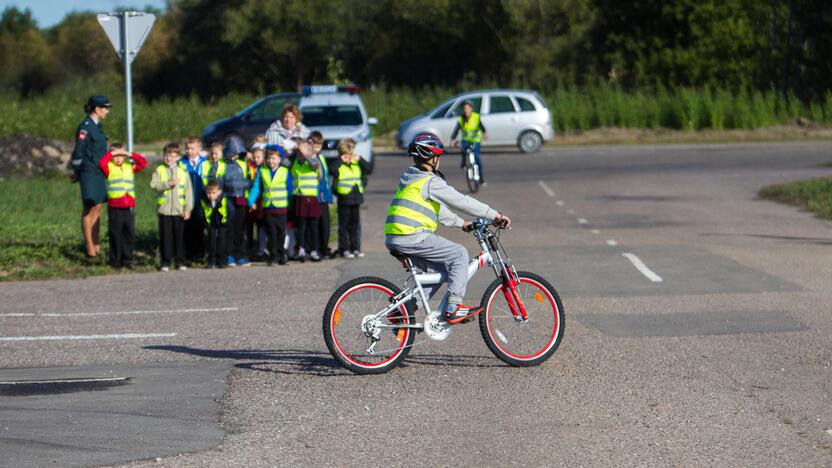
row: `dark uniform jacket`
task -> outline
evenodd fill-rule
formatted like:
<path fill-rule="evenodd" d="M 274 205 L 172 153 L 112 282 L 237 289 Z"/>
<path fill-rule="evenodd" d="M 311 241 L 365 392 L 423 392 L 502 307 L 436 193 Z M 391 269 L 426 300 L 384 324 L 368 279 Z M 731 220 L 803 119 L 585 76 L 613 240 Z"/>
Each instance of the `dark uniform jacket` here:
<path fill-rule="evenodd" d="M 98 164 L 107 151 L 107 139 L 102 130 L 100 124 L 96 124 L 88 114 L 78 127 L 76 134 L 75 147 L 73 151 L 71 160 L 72 168 L 76 174 L 82 172 L 88 172 L 101 173 Z"/>

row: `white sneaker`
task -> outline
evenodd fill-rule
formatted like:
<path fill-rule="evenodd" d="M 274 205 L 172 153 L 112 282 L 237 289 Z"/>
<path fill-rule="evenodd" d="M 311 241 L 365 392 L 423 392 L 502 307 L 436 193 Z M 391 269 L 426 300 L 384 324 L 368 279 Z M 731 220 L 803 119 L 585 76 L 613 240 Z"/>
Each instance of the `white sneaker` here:
<path fill-rule="evenodd" d="M 182 271 L 186 271 L 188 269 L 187 266 L 183 265 L 179 265 L 181 266 L 177 267 L 177 270 Z"/>
<path fill-rule="evenodd" d="M 165 272 L 169 272 L 169 267 L 167 266 L 162 266 L 160 269 L 160 271 Z"/>
<path fill-rule="evenodd" d="M 355 257 L 353 253 L 349 251 L 345 251 L 343 255 L 346 259 L 347 258 L 351 259 Z"/>
<path fill-rule="evenodd" d="M 362 252 L 357 250 L 353 252 L 353 253 L 355 257 L 360 257 L 362 258 L 366 255 Z"/>

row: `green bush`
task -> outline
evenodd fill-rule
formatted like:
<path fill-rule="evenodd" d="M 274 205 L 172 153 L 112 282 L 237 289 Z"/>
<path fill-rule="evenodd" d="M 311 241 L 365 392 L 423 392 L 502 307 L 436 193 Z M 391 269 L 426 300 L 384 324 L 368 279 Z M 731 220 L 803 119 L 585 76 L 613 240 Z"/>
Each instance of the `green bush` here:
<path fill-rule="evenodd" d="M 553 113 L 553 126 L 560 132 L 580 131 L 600 127 L 645 128 L 664 128 L 690 130 L 713 129 L 748 129 L 792 122 L 799 117 L 806 117 L 818 123 L 832 124 L 832 91 L 826 93 L 825 98 L 807 105 L 792 95 L 783 95 L 775 90 L 751 91 L 744 87 L 734 90 L 722 88 L 684 88 L 668 89 L 659 84 L 653 89 L 626 90 L 618 86 L 603 83 L 584 87 L 565 86 L 559 85 L 543 95 Z M 125 115 L 123 92 L 116 82 L 101 83 L 76 80 L 25 101 L 16 95 L 0 95 L 0 105 L 5 111 L 0 116 L 0 136 L 19 133 L 32 134 L 50 138 L 70 140 L 83 115 L 82 108 L 86 97 L 92 94 L 107 94 L 115 105 L 105 124 L 105 131 L 112 140 L 125 139 Z M 234 114 L 260 97 L 252 94 L 233 93 L 217 99 L 203 100 L 195 96 L 149 101 L 140 97 L 134 98 L 134 139 L 138 143 L 159 142 L 197 134 L 211 122 Z M 417 89 L 383 87 L 362 91 L 362 97 L 370 115 L 380 119 L 375 133 L 384 134 L 396 130 L 401 122 L 408 118 L 428 111 L 460 91 L 454 88 L 428 87 Z"/>

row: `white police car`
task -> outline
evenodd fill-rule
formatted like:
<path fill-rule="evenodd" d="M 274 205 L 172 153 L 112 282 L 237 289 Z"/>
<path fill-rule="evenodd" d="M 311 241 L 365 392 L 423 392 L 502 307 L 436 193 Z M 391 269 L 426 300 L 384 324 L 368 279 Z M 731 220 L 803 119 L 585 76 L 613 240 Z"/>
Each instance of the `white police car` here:
<path fill-rule="evenodd" d="M 313 131 L 320 131 L 324 138 L 323 155 L 328 159 L 334 159 L 338 157 L 337 145 L 341 138 L 351 138 L 356 141 L 356 153 L 367 162 L 371 172 L 374 165 L 374 159 L 372 148 L 371 126 L 376 125 L 379 121 L 374 117 L 368 117 L 364 106 L 359 95 L 357 86 L 304 86 L 298 105 L 303 117 L 303 124 Z"/>

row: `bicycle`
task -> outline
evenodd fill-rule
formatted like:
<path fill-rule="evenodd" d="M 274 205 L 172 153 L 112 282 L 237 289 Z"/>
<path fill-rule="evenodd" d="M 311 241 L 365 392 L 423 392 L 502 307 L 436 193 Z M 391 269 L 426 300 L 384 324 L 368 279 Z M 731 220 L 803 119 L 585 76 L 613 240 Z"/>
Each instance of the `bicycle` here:
<path fill-rule="evenodd" d="M 465 171 L 466 182 L 470 192 L 473 193 L 477 193 L 480 187 L 480 166 L 477 164 L 475 155 L 473 149 L 474 144 L 469 144 L 464 151 Z"/>
<path fill-rule="evenodd" d="M 324 311 L 322 324 L 324 339 L 331 355 L 344 367 L 357 374 L 381 374 L 393 369 L 407 357 L 412 347 L 428 340 L 416 341 L 416 334 L 424 332 L 429 340 L 442 341 L 451 336 L 452 326 L 445 319 L 444 312 L 431 310 L 425 286 L 438 287 L 444 279 L 443 274 L 423 271 L 415 266 L 410 258 L 397 252 L 390 253 L 398 259 L 409 274 L 402 289 L 382 278 L 369 276 L 356 278 L 341 285 L 331 296 Z M 469 279 L 488 264 L 497 277 L 484 292 L 480 303 L 484 308 L 479 315 L 479 326 L 482 337 L 490 351 L 499 359 L 512 366 L 532 366 L 540 364 L 550 358 L 558 348 L 564 333 L 564 310 L 557 292 L 545 279 L 533 273 L 516 270 L 499 240 L 501 227 L 481 217 L 472 221 L 472 232 L 482 251 L 470 261 L 468 268 Z M 418 322 L 415 315 L 419 303 L 426 314 L 423 322 Z"/>

